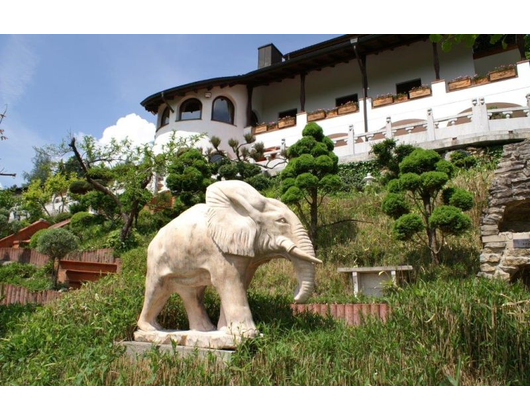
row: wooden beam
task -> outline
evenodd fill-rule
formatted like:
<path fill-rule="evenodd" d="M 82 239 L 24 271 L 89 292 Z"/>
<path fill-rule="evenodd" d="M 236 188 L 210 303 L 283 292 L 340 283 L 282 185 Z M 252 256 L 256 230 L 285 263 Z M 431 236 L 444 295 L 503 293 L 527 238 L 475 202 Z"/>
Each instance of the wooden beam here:
<path fill-rule="evenodd" d="M 300 82 L 301 80 L 300 89 L 300 108 L 301 112 L 305 112 L 305 102 L 306 98 L 305 89 L 305 83 L 306 73 L 301 73 L 300 76 Z"/>
<path fill-rule="evenodd" d="M 438 51 L 438 44 L 434 42 L 432 43 L 433 53 L 433 62 L 435 73 L 435 78 L 436 80 L 440 80 L 440 65 Z"/>
<path fill-rule="evenodd" d="M 252 102 L 253 86 L 251 85 L 247 85 L 247 111 L 246 115 L 247 119 L 247 127 L 252 125 Z"/>

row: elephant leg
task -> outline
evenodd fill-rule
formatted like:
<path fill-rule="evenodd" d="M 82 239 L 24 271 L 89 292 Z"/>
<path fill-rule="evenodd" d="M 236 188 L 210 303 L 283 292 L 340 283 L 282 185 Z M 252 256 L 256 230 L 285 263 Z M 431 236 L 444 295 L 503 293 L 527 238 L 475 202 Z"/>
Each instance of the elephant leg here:
<path fill-rule="evenodd" d="M 211 277 L 212 284 L 216 289 L 220 297 L 222 310 L 219 323 L 220 329 L 237 335 L 254 336 L 257 332 L 248 303 L 245 285 L 244 268 L 238 270 L 236 266 L 230 265 L 225 268 Z"/>
<path fill-rule="evenodd" d="M 204 305 L 204 295 L 206 287 L 177 287 L 177 292 L 181 297 L 183 301 L 185 309 L 187 313 L 189 321 L 189 326 L 190 330 L 205 331 L 210 331 L 215 330 L 215 327 L 212 323 L 209 318 Z"/>
<path fill-rule="evenodd" d="M 244 285 L 245 291 L 247 291 L 251 281 L 256 271 L 262 263 L 260 264 L 253 264 L 248 267 L 245 271 L 244 280 Z M 218 331 L 227 326 L 226 318 L 224 312 L 223 308 L 223 304 L 221 303 L 220 311 L 220 315 L 217 327 Z"/>
<path fill-rule="evenodd" d="M 137 324 L 140 330 L 147 331 L 162 330 L 162 326 L 155 320 L 168 300 L 171 293 L 163 287 L 163 284 L 161 280 L 156 281 L 150 281 L 146 282 L 146 288 L 143 308 Z"/>

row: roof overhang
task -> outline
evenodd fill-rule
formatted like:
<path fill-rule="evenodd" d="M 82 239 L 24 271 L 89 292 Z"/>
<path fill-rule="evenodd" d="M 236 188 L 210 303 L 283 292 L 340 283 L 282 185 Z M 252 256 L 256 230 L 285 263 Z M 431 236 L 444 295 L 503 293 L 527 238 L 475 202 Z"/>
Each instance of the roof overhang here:
<path fill-rule="evenodd" d="M 161 104 L 176 97 L 185 95 L 190 92 L 197 92 L 201 89 L 211 89 L 216 86 L 223 87 L 241 84 L 254 87 L 266 85 L 289 78 L 293 78 L 303 73 L 307 73 L 342 63 L 346 63 L 356 58 L 352 43 L 356 43 L 358 52 L 363 55 L 377 54 L 381 52 L 428 39 L 428 35 L 418 34 L 414 35 L 344 35 L 285 55 L 285 61 L 238 76 L 220 77 L 195 82 L 179 86 L 159 92 L 144 99 L 141 104 L 147 111 L 156 113 Z"/>

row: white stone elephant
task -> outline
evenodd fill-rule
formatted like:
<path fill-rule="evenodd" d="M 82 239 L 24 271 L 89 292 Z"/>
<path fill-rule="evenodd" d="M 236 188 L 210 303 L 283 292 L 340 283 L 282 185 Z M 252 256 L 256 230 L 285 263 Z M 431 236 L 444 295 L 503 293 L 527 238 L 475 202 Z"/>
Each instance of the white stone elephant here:
<path fill-rule="evenodd" d="M 181 296 L 188 316 L 190 330 L 211 331 L 215 329 L 206 312 L 203 301 L 205 288 L 210 285 L 216 288 L 221 300 L 221 311 L 217 329 L 236 335 L 254 336 L 257 332 L 248 303 L 246 291 L 258 267 L 274 258 L 286 258 L 293 262 L 299 284 L 295 292 L 295 302 L 304 303 L 314 291 L 315 263 L 322 263 L 315 256 L 314 249 L 306 231 L 295 214 L 284 204 L 277 200 L 266 198 L 244 181 L 221 181 L 209 186 L 206 192 L 206 204 L 199 204 L 189 209 L 160 230 L 149 246 L 144 306 L 138 321 L 138 328 L 143 331 L 162 330 L 156 319 L 171 294 L 176 292 Z"/>

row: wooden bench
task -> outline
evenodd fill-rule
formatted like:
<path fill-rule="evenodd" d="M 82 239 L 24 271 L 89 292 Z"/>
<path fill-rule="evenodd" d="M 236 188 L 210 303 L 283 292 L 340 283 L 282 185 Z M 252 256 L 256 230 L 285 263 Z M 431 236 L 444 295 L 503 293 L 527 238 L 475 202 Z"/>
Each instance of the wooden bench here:
<path fill-rule="evenodd" d="M 369 267 L 342 267 L 338 268 L 338 272 L 349 273 L 351 274 L 352 283 L 354 295 L 356 296 L 360 293 L 369 296 L 382 296 L 385 283 L 391 282 L 392 284 L 397 285 L 398 281 L 398 277 L 401 278 L 405 272 L 413 271 L 413 267 L 409 265 L 403 266 L 391 266 Z"/>
<path fill-rule="evenodd" d="M 119 267 L 117 263 L 104 263 L 68 260 L 61 260 L 59 270 L 59 282 L 67 282 L 72 288 L 79 288 L 85 282 L 91 282 L 99 280 L 102 277 L 110 273 L 115 273 L 119 272 Z"/>

